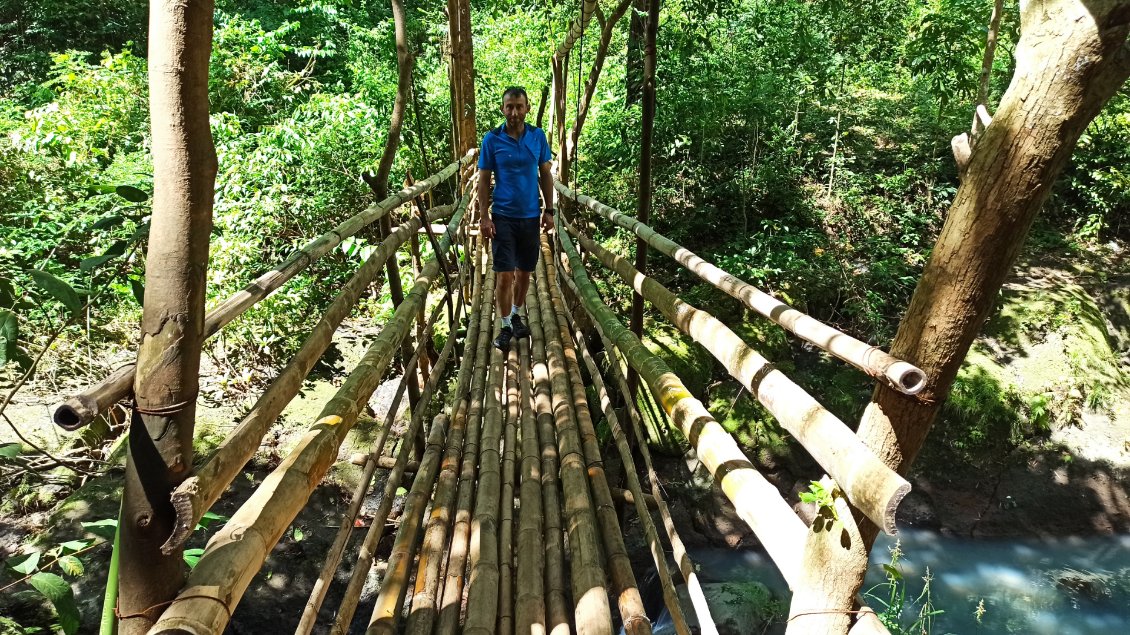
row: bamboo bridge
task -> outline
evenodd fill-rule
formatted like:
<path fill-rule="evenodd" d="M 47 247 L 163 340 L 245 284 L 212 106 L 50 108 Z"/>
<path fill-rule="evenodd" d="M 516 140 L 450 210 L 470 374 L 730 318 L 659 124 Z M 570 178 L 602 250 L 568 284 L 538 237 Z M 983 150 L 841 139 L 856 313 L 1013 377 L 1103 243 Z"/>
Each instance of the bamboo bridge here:
<path fill-rule="evenodd" d="M 542 256 L 526 301 L 532 335 L 503 352 L 490 345 L 495 319 L 490 251 L 478 235 L 472 151 L 430 178 L 390 196 L 323 234 L 207 314 L 209 336 L 346 239 L 400 209 L 407 210 L 338 294 L 298 351 L 223 443 L 172 492 L 177 524 L 162 550 L 176 554 L 197 523 L 246 465 L 365 290 L 402 245 L 413 244 L 420 273 L 371 346 L 295 447 L 211 540 L 177 596 L 149 633 L 221 634 L 269 553 L 339 456 L 349 430 L 367 426 L 375 439 L 369 452 L 357 460 L 364 470 L 311 594 L 295 632 L 514 633 L 645 633 L 652 632 L 627 550 L 617 502 L 633 505 L 677 632 L 716 633 L 691 560 L 674 524 L 653 463 L 637 404 L 651 401 L 685 437 L 743 521 L 749 525 L 794 592 L 789 632 L 818 632 L 830 584 L 805 564 L 822 555 L 822 520 L 810 528 L 743 454 L 737 443 L 662 360 L 652 354 L 602 299 L 586 270 L 602 266 L 642 295 L 673 324 L 706 347 L 810 453 L 835 483 L 835 509 L 841 518 L 856 513 L 887 532 L 895 532 L 895 508 L 911 486 L 870 451 L 849 428 L 709 313 L 688 304 L 578 229 L 580 218 L 621 226 L 749 308 L 880 381 L 913 395 L 927 380 L 919 369 L 804 315 L 705 261 L 633 218 L 556 182 L 562 202 L 555 233 L 542 236 Z M 71 431 L 129 395 L 135 368 L 128 366 L 59 407 L 55 422 Z M 410 393 L 410 420 L 399 438 L 392 437 L 396 403 L 382 422 L 365 415 L 364 407 L 400 351 L 403 374 L 395 401 Z M 377 469 L 389 472 L 356 560 L 342 561 L 358 515 Z M 596 429 L 606 423 L 628 484 L 627 491 L 611 487 Z M 421 196 L 450 178 L 457 183 L 458 202 L 425 210 Z M 357 614 L 362 588 L 372 569 L 383 570 L 372 614 Z M 872 611 L 861 605 L 852 612 L 852 633 L 887 632 Z M 343 568 L 350 578 L 339 607 L 323 607 L 328 589 Z M 437 356 L 428 352 L 435 325 L 446 319 L 448 336 Z M 408 491 L 396 526 L 387 521 L 401 487 Z M 634 370 L 642 381 L 639 397 L 632 397 L 625 376 Z M 391 552 L 377 551 L 386 530 L 395 534 Z M 676 579 L 688 586 L 690 606 L 678 601 Z M 421 239 L 431 256 L 419 257 Z"/>

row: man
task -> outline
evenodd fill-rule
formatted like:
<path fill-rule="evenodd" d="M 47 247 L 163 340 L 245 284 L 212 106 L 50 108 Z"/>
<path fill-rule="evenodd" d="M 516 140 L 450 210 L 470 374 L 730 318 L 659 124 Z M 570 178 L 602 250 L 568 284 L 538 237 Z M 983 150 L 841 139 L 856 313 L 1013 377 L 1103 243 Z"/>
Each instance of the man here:
<path fill-rule="evenodd" d="M 493 268 L 496 273 L 495 299 L 501 324 L 494 346 L 507 353 L 512 339 L 528 337 L 530 332 L 521 315 L 530 281 L 540 253 L 540 229 L 553 229 L 553 183 L 550 161 L 552 157 L 545 135 L 541 129 L 524 123 L 530 108 L 527 92 L 521 87 L 509 87 L 503 94 L 501 110 L 506 122 L 484 136 L 479 157 L 477 194 L 481 235 L 492 241 Z M 546 205 L 542 210 L 538 197 L 539 186 Z M 492 197 L 492 177 L 495 181 Z"/>

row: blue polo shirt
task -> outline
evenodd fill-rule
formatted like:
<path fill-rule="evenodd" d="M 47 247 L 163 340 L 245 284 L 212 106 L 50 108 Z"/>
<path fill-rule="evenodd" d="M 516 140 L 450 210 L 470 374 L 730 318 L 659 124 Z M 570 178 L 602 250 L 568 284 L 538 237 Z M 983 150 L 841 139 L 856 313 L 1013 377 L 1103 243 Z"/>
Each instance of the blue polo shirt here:
<path fill-rule="evenodd" d="M 521 137 L 517 140 L 507 135 L 504 124 L 487 133 L 483 139 L 478 164 L 479 169 L 491 170 L 494 176 L 493 201 L 493 213 L 514 218 L 531 218 L 540 216 L 540 208 L 538 187 L 539 165 L 552 159 L 552 155 L 544 131 L 527 123 Z"/>

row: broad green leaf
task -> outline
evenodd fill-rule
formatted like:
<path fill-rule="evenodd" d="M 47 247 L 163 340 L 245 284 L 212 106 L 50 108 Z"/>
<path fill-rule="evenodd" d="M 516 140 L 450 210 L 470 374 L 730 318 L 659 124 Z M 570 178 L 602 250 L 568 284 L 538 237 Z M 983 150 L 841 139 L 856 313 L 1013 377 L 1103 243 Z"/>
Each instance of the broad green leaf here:
<path fill-rule="evenodd" d="M 190 569 L 195 567 L 205 551 L 203 548 L 195 548 L 191 549 L 187 549 L 183 552 L 182 557 Z"/>
<path fill-rule="evenodd" d="M 0 458 L 5 458 L 9 459 L 18 457 L 22 451 L 22 447 L 20 443 L 7 443 L 0 446 Z"/>
<path fill-rule="evenodd" d="M 141 203 L 147 201 L 149 197 L 148 193 L 129 185 L 120 185 L 115 188 L 116 194 L 129 201 L 135 203 Z"/>
<path fill-rule="evenodd" d="M 80 623 L 80 619 L 78 610 L 71 587 L 64 579 L 55 574 L 40 572 L 30 578 L 28 582 L 43 595 L 51 601 L 57 613 L 60 625 L 65 635 L 74 635 L 78 630 Z"/>
<path fill-rule="evenodd" d="M 125 221 L 124 217 L 117 215 L 113 215 L 108 217 L 100 219 L 92 225 L 91 229 L 107 229 L 115 227 L 122 224 Z"/>
<path fill-rule="evenodd" d="M 298 527 L 295 527 L 292 534 L 295 541 L 300 541 L 304 540 L 305 536 L 304 532 Z"/>
<path fill-rule="evenodd" d="M 101 193 L 114 193 L 116 190 L 116 186 L 112 185 L 104 184 L 98 184 L 90 187 L 95 191 Z"/>
<path fill-rule="evenodd" d="M 15 314 L 8 310 L 0 309 L 0 366 L 2 366 L 11 360 L 14 360 L 17 352 L 17 343 L 19 335 L 19 325 L 18 320 Z"/>
<path fill-rule="evenodd" d="M 134 278 L 130 278 L 130 282 L 132 293 L 139 306 L 143 306 L 144 302 L 144 285 L 142 281 Z"/>
<path fill-rule="evenodd" d="M 81 576 L 84 571 L 83 563 L 76 557 L 72 555 L 64 555 L 59 558 L 57 562 L 60 568 L 68 575 L 74 577 Z"/>
<path fill-rule="evenodd" d="M 408 493 L 407 489 L 403 487 L 398 487 L 395 493 L 396 496 L 400 496 L 404 495 Z"/>
<path fill-rule="evenodd" d="M 80 263 L 80 269 L 83 271 L 90 271 L 94 269 L 108 261 L 125 253 L 127 245 L 125 241 L 115 241 L 102 255 L 84 259 Z"/>
<path fill-rule="evenodd" d="M 41 557 L 41 552 L 35 551 L 27 555 L 25 558 L 14 565 L 9 565 L 13 570 L 23 575 L 28 575 L 36 571 Z"/>
<path fill-rule="evenodd" d="M 76 313 L 82 308 L 82 303 L 76 291 L 66 282 L 45 271 L 39 270 L 31 270 L 30 274 L 37 286 L 62 303 L 72 312 Z"/>
<path fill-rule="evenodd" d="M 194 530 L 207 529 L 212 524 L 216 522 L 227 522 L 231 518 L 212 512 L 205 512 L 194 529 Z"/>
<path fill-rule="evenodd" d="M 86 522 L 82 523 L 82 527 L 88 532 L 107 540 L 112 541 L 116 532 L 117 526 L 117 519 L 112 518 L 91 522 Z"/>
<path fill-rule="evenodd" d="M 93 541 L 80 539 L 78 540 L 73 540 L 61 543 L 59 546 L 64 552 L 73 553 L 85 549 L 93 544 Z"/>

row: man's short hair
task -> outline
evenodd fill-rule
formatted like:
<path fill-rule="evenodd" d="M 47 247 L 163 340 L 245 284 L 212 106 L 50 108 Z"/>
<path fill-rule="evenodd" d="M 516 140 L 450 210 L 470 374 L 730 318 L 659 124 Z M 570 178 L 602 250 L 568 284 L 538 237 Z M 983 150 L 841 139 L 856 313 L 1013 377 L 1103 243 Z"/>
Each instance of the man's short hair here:
<path fill-rule="evenodd" d="M 529 98 L 524 87 L 516 86 L 512 86 L 505 89 L 501 99 L 504 101 L 508 98 L 514 98 L 523 97 L 529 105 Z"/>

